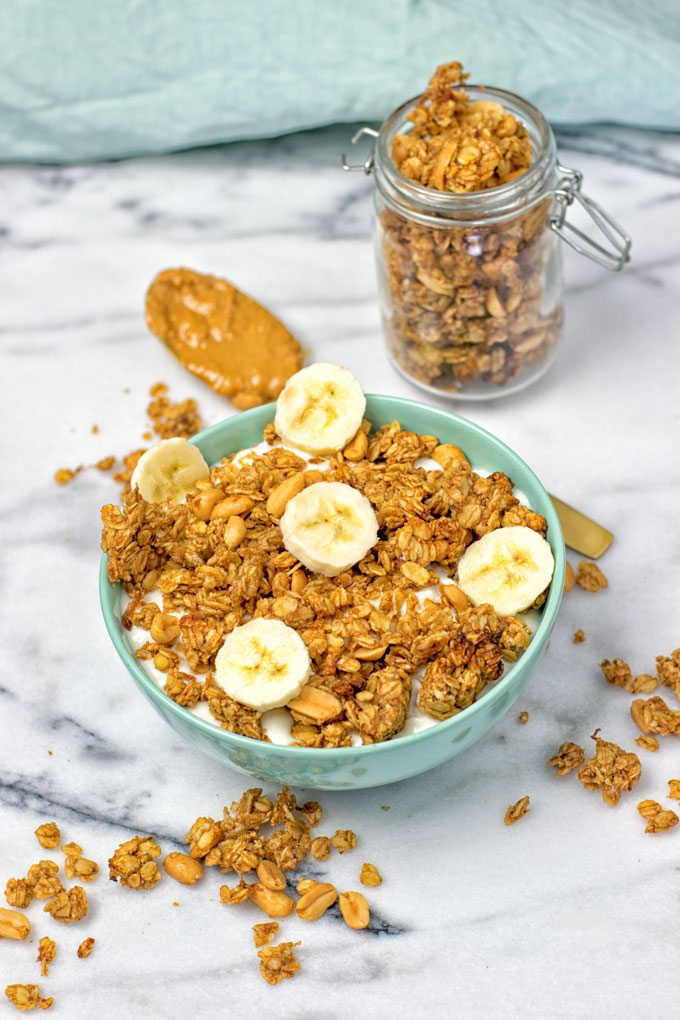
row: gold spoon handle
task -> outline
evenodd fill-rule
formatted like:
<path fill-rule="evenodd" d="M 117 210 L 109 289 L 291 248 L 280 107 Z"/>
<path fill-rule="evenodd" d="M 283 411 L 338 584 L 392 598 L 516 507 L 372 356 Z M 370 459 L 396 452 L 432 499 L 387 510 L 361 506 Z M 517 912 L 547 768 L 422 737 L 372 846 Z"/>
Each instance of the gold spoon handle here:
<path fill-rule="evenodd" d="M 556 510 L 562 529 L 566 546 L 592 559 L 597 559 L 607 550 L 614 537 L 612 533 L 577 510 L 555 497 L 551 495 L 551 500 Z"/>

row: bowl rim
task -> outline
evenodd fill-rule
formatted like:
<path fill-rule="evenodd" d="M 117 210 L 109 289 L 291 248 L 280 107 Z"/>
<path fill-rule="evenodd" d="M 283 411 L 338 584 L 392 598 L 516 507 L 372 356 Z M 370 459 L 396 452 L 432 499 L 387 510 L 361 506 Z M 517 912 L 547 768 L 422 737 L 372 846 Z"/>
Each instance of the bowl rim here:
<path fill-rule="evenodd" d="M 419 732 L 370 744 L 336 748 L 312 748 L 273 744 L 231 732 L 197 716 L 171 699 L 147 674 L 124 640 L 122 624 L 114 609 L 114 597 L 120 590 L 120 581 L 112 586 L 107 575 L 108 555 L 102 554 L 99 572 L 99 596 L 106 629 L 120 658 L 132 677 L 152 701 L 196 729 L 229 746 L 250 751 L 255 749 L 291 760 L 302 759 L 328 762 L 331 756 L 346 758 L 365 757 L 388 751 L 407 750 L 458 725 L 462 718 L 471 719 L 481 711 L 487 709 L 502 697 L 516 673 L 528 669 L 540 654 L 554 623 L 563 595 L 566 553 L 562 532 L 558 517 L 549 495 L 535 473 L 515 451 L 492 433 L 466 418 L 451 411 L 409 398 L 367 393 L 367 400 L 388 401 L 397 408 L 421 409 L 440 416 L 498 447 L 513 461 L 528 472 L 545 503 L 545 516 L 548 522 L 548 534 L 555 540 L 553 550 L 555 565 L 548 598 L 542 609 L 540 622 L 527 649 L 518 660 L 511 664 L 492 688 L 466 709 Z M 195 445 L 223 430 L 228 423 L 261 416 L 270 410 L 273 419 L 275 403 L 269 403 L 231 416 L 201 431 L 188 441 Z"/>

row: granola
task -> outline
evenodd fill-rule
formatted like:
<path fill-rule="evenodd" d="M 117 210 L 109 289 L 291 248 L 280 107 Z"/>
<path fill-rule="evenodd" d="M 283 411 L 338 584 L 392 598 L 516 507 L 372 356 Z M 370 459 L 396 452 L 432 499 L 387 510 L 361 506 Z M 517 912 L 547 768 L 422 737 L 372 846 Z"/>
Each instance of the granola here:
<path fill-rule="evenodd" d="M 109 879 L 115 882 L 120 879 L 122 885 L 134 889 L 152 889 L 160 879 L 161 875 L 155 860 L 161 853 L 161 849 L 151 836 L 144 837 L 136 836 L 120 845 L 109 860 Z"/>
<path fill-rule="evenodd" d="M 468 707 L 528 646 L 532 633 L 520 617 L 499 617 L 489 606 L 450 601 L 452 585 L 435 586 L 438 571 L 454 575 L 459 558 L 473 541 L 498 528 L 523 524 L 545 537 L 546 520 L 517 501 L 510 479 L 499 471 L 485 477 L 477 475 L 460 449 L 405 430 L 395 421 L 370 434 L 368 422 L 361 429 L 365 440 L 349 460 L 341 455 L 316 459 L 325 462 L 323 477 L 353 486 L 371 501 L 381 528 L 377 543 L 356 566 L 335 577 L 307 573 L 284 547 L 279 520 L 266 508 L 284 480 L 305 475 L 306 461 L 281 445 L 272 427 L 266 430 L 268 449 L 229 457 L 213 467 L 208 480 L 199 482 L 184 504 L 146 503 L 136 489 L 127 496 L 123 507 L 104 506 L 102 546 L 109 556 L 109 580 L 121 582 L 129 597 L 121 622 L 152 632 L 135 654 L 165 672 L 165 694 L 189 710 L 203 703 L 218 726 L 256 740 L 268 740 L 261 713 L 234 700 L 214 681 L 214 663 L 226 635 L 252 618 L 278 619 L 297 631 L 308 649 L 313 675 L 288 710 L 293 720 L 289 739 L 299 746 L 332 748 L 388 740 L 402 732 L 409 711 L 414 676 L 425 669 L 417 701 L 420 710 L 439 721 Z M 237 545 L 224 539 L 231 521 L 240 520 L 244 535 Z M 426 470 L 415 462 L 433 455 L 442 470 Z M 176 618 L 180 637 L 176 649 L 168 646 L 177 631 L 166 623 Z"/>
<path fill-rule="evenodd" d="M 385 325 L 388 345 L 399 366 L 418 381 L 447 390 L 463 389 L 476 381 L 493 384 L 508 383 L 530 365 L 543 361 L 557 339 L 562 319 L 561 306 L 544 301 L 544 278 L 549 254 L 555 242 L 547 228 L 551 201 L 546 200 L 507 221 L 466 226 L 445 224 L 448 210 L 441 211 L 442 226 L 427 226 L 385 205 L 380 211 L 382 257 L 389 308 Z M 525 125 L 494 101 L 472 101 L 463 88 L 466 76 L 457 61 L 438 68 L 417 106 L 410 112 L 411 131 L 394 135 L 391 156 L 396 169 L 419 185 L 445 194 L 483 192 L 511 181 L 529 169 L 534 155 Z"/>
<path fill-rule="evenodd" d="M 49 972 L 49 967 L 56 957 L 56 941 L 46 936 L 40 939 L 39 944 L 37 959 L 41 966 L 41 977 L 47 977 Z"/>
<path fill-rule="evenodd" d="M 591 592 L 595 592 L 608 587 L 608 580 L 599 567 L 593 562 L 582 560 L 579 564 L 575 580 L 577 585 L 584 590 Z"/>
<path fill-rule="evenodd" d="M 362 866 L 360 874 L 360 882 L 366 886 L 377 887 L 381 885 L 383 880 L 379 871 L 375 865 L 365 862 Z"/>
<path fill-rule="evenodd" d="M 40 845 L 46 849 L 53 849 L 58 846 L 61 839 L 61 834 L 59 828 L 55 822 L 48 822 L 42 824 L 35 830 L 35 834 Z"/>
<path fill-rule="evenodd" d="M 559 777 L 567 774 L 575 768 L 580 767 L 583 763 L 585 759 L 585 754 L 583 748 L 572 742 L 564 742 L 560 747 L 557 753 L 548 759 L 548 764 L 556 768 L 556 775 Z"/>
<path fill-rule="evenodd" d="M 655 752 L 659 750 L 660 744 L 656 737 L 649 735 L 643 735 L 635 739 L 636 745 L 651 752 Z"/>
<path fill-rule="evenodd" d="M 529 796 L 524 796 L 515 803 L 509 806 L 505 812 L 504 823 L 507 826 L 514 824 L 526 815 L 530 809 L 530 800 Z"/>
<path fill-rule="evenodd" d="M 601 661 L 600 665 L 604 676 L 609 684 L 625 688 L 630 688 L 632 681 L 632 672 L 630 667 L 624 660 L 620 659 L 608 660 L 606 659 Z"/>
<path fill-rule="evenodd" d="M 680 710 L 672 710 L 660 696 L 654 696 L 646 700 L 636 699 L 631 704 L 630 711 L 631 717 L 643 734 L 656 734 L 664 736 L 671 735 L 680 735 Z"/>
<path fill-rule="evenodd" d="M 54 919 L 61 923 L 68 924 L 75 923 L 87 915 L 88 903 L 86 892 L 79 886 L 74 886 L 68 890 L 63 890 L 45 905 L 44 911 L 50 913 Z"/>
<path fill-rule="evenodd" d="M 269 944 L 279 930 L 279 924 L 275 921 L 256 924 L 253 927 L 253 931 L 254 943 L 256 947 L 264 946 Z"/>
<path fill-rule="evenodd" d="M 578 644 L 585 642 L 585 634 L 583 630 L 579 628 L 574 633 L 572 639 L 573 643 Z"/>
<path fill-rule="evenodd" d="M 669 809 L 663 809 L 659 803 L 653 800 L 648 799 L 640 802 L 638 805 L 638 811 L 643 818 L 647 820 L 647 824 L 645 830 L 646 833 L 654 833 L 669 830 L 678 824 L 679 819 L 677 814 L 673 811 Z"/>
<path fill-rule="evenodd" d="M 596 745 L 596 753 L 579 769 L 578 779 L 586 789 L 600 789 L 605 803 L 614 806 L 619 802 L 622 792 L 630 791 L 639 781 L 641 773 L 640 760 L 634 752 L 627 752 L 617 745 L 599 738 L 596 733 L 592 735 Z"/>
<path fill-rule="evenodd" d="M 680 701 L 680 648 L 676 648 L 668 657 L 662 655 L 656 657 L 656 669 L 658 678 L 662 685 L 669 687 L 673 690 L 678 700 Z"/>
<path fill-rule="evenodd" d="M 39 984 L 13 984 L 7 986 L 5 990 L 6 997 L 18 1010 L 27 1011 L 37 1008 L 44 1009 L 50 1008 L 54 1001 L 52 997 L 42 998 L 40 994 Z"/>
<path fill-rule="evenodd" d="M 668 780 L 669 790 L 668 797 L 671 799 L 675 799 L 680 800 L 680 779 L 672 779 Z"/>
<path fill-rule="evenodd" d="M 96 941 L 94 937 L 88 937 L 80 944 L 77 950 L 77 956 L 82 959 L 90 956 L 93 950 Z"/>
<path fill-rule="evenodd" d="M 276 985 L 286 979 L 293 978 L 300 969 L 300 964 L 295 955 L 294 949 L 302 943 L 298 942 L 285 942 L 278 945 L 264 948 L 258 951 L 258 955 L 261 961 L 260 970 L 263 977 L 269 984 Z"/>

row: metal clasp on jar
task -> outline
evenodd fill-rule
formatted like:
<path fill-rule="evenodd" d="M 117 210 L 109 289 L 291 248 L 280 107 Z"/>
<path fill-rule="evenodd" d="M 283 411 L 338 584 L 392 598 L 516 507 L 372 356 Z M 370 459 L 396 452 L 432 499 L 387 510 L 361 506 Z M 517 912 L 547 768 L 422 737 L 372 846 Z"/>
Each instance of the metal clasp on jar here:
<path fill-rule="evenodd" d="M 371 145 L 368 155 L 363 164 L 349 164 L 344 153 L 342 153 L 342 162 L 341 166 L 344 171 L 362 171 L 366 174 L 371 174 L 374 163 L 374 145 Z M 351 137 L 351 144 L 354 145 L 365 135 L 374 139 L 378 137 L 379 131 L 367 126 L 363 126 Z"/>
<path fill-rule="evenodd" d="M 558 163 L 556 169 L 562 176 L 553 194 L 557 205 L 556 211 L 549 219 L 549 227 L 574 250 L 602 266 L 613 271 L 619 271 L 630 259 L 631 238 L 598 204 L 581 192 L 582 172 L 565 167 Z M 595 239 L 589 236 L 567 220 L 567 209 L 574 201 L 578 202 L 610 244 L 609 249 Z"/>

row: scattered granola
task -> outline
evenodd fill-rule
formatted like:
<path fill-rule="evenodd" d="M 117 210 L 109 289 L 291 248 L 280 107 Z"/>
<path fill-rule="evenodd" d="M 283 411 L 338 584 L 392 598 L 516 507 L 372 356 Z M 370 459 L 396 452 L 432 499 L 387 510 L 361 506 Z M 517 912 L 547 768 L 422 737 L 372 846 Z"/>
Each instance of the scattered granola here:
<path fill-rule="evenodd" d="M 109 878 L 115 882 L 120 878 L 121 885 L 134 889 L 152 889 L 160 879 L 161 875 L 155 860 L 161 853 L 161 849 L 151 836 L 143 837 L 137 836 L 120 844 L 109 861 Z"/>
<path fill-rule="evenodd" d="M 564 742 L 560 747 L 557 753 L 548 759 L 548 765 L 556 767 L 556 776 L 562 776 L 567 774 L 572 770 L 582 765 L 585 759 L 585 754 L 583 748 L 572 742 Z"/>
<path fill-rule="evenodd" d="M 575 582 L 575 573 L 569 561 L 566 561 L 565 566 L 565 570 L 564 593 L 567 593 L 572 590 Z"/>
<path fill-rule="evenodd" d="M 680 648 L 676 648 L 669 657 L 663 656 L 657 656 L 656 661 L 657 676 L 662 684 L 672 689 L 680 702 Z"/>
<path fill-rule="evenodd" d="M 530 808 L 530 800 L 529 796 L 524 796 L 515 803 L 508 807 L 505 813 L 504 820 L 504 825 L 509 826 L 515 823 L 526 815 Z"/>
<path fill-rule="evenodd" d="M 35 834 L 40 845 L 46 849 L 54 849 L 59 843 L 61 839 L 61 834 L 59 828 L 55 822 L 48 822 L 42 824 L 35 830 Z"/>
<path fill-rule="evenodd" d="M 658 688 L 658 681 L 656 677 L 650 674 L 637 674 L 629 685 L 629 690 L 633 693 L 638 693 L 651 694 Z"/>
<path fill-rule="evenodd" d="M 74 886 L 68 890 L 63 890 L 45 905 L 44 911 L 50 913 L 54 919 L 61 923 L 68 924 L 75 923 L 87 915 L 88 903 L 86 892 L 79 886 Z"/>
<path fill-rule="evenodd" d="M 357 838 L 355 833 L 351 830 L 337 830 L 334 835 L 330 838 L 330 842 L 338 851 L 338 853 L 343 854 L 348 851 L 353 850 L 357 845 Z"/>
<path fill-rule="evenodd" d="M 641 773 L 640 760 L 634 752 L 626 752 L 617 745 L 599 738 L 596 731 L 592 737 L 596 744 L 596 753 L 579 769 L 578 779 L 586 789 L 601 789 L 603 801 L 612 806 L 618 804 L 622 793 L 631 790 L 639 781 Z"/>
<path fill-rule="evenodd" d="M 44 1009 L 50 1008 L 54 1001 L 52 997 L 46 998 L 41 998 L 39 985 L 35 984 L 13 984 L 7 986 L 5 990 L 6 997 L 18 1010 L 27 1011 L 37 1008 Z"/>
<path fill-rule="evenodd" d="M 646 700 L 636 699 L 631 703 L 630 712 L 631 717 L 641 731 L 646 734 L 655 734 L 666 736 L 671 734 L 680 736 L 680 710 L 672 710 L 660 696 L 654 696 Z"/>
<path fill-rule="evenodd" d="M 360 874 L 360 882 L 366 886 L 377 887 L 381 885 L 383 880 L 379 871 L 375 865 L 365 862 L 362 866 Z"/>
<path fill-rule="evenodd" d="M 78 958 L 86 958 L 90 956 L 93 950 L 95 943 L 95 937 L 88 937 L 80 944 L 77 950 L 77 954 Z"/>
<path fill-rule="evenodd" d="M 49 967 L 56 957 L 56 951 L 57 947 L 55 941 L 46 936 L 40 939 L 38 951 L 37 960 L 41 965 L 41 977 L 47 977 L 49 972 Z"/>
<path fill-rule="evenodd" d="M 529 713 L 526 711 L 521 711 L 518 716 L 518 720 L 520 724 L 524 725 L 528 722 L 529 718 Z"/>
<path fill-rule="evenodd" d="M 34 898 L 33 886 L 28 883 L 26 879 L 11 878 L 6 882 L 5 893 L 5 898 L 9 906 L 24 909 L 28 907 Z"/>
<path fill-rule="evenodd" d="M 576 579 L 576 584 L 583 589 L 590 592 L 595 592 L 608 587 L 608 580 L 598 566 L 593 562 L 582 560 L 579 564 Z"/>
<path fill-rule="evenodd" d="M 636 745 L 651 752 L 655 752 L 659 750 L 660 744 L 656 737 L 647 735 L 643 735 L 635 739 Z"/>
<path fill-rule="evenodd" d="M 48 899 L 59 893 L 63 888 L 61 881 L 57 876 L 59 868 L 56 862 L 49 860 L 42 860 L 29 868 L 26 878 L 27 885 L 31 888 L 33 896 L 38 899 Z"/>
<path fill-rule="evenodd" d="M 275 921 L 258 923 L 253 926 L 253 931 L 254 943 L 256 947 L 268 945 L 279 930 L 279 924 Z"/>
<path fill-rule="evenodd" d="M 669 790 L 668 797 L 671 799 L 675 799 L 680 800 L 680 779 L 672 779 L 668 780 Z"/>
<path fill-rule="evenodd" d="M 574 633 L 572 639 L 573 643 L 577 644 L 585 642 L 585 634 L 583 630 L 579 628 Z"/>
<path fill-rule="evenodd" d="M 659 803 L 653 800 L 643 800 L 638 805 L 638 811 L 642 817 L 648 821 L 645 830 L 646 833 L 654 833 L 668 830 L 677 825 L 679 820 L 678 816 L 674 811 L 667 809 L 663 809 Z"/>
<path fill-rule="evenodd" d="M 66 877 L 70 879 L 75 878 L 88 883 L 94 879 L 99 873 L 99 867 L 97 863 L 84 857 L 81 847 L 76 842 L 63 845 L 62 850 L 65 854 L 65 863 L 64 868 Z"/>
<path fill-rule="evenodd" d="M 293 950 L 302 943 L 298 942 L 285 942 L 278 945 L 264 948 L 258 951 L 258 955 L 261 961 L 260 970 L 263 977 L 270 985 L 276 985 L 286 979 L 293 978 L 300 969 L 300 965 Z"/>
<path fill-rule="evenodd" d="M 54 480 L 59 486 L 64 486 L 70 483 L 84 468 L 82 465 L 75 469 L 62 468 L 57 470 L 54 475 Z M 29 986 L 33 988 L 38 986 Z"/>
<path fill-rule="evenodd" d="M 632 681 L 632 672 L 630 667 L 624 660 L 620 659 L 609 660 L 603 659 L 600 664 L 604 676 L 608 683 L 614 685 L 624 688 L 629 688 Z"/>

